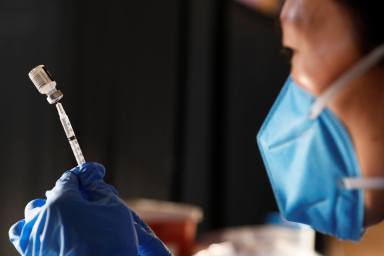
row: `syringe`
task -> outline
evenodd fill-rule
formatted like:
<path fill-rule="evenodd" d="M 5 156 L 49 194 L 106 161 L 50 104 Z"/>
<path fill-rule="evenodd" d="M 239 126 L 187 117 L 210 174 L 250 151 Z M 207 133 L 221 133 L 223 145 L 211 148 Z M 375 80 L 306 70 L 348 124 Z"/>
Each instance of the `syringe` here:
<path fill-rule="evenodd" d="M 29 72 L 29 76 L 35 86 L 41 94 L 47 95 L 47 99 L 50 104 L 55 104 L 63 127 L 78 165 L 85 163 L 85 160 L 83 155 L 79 144 L 72 127 L 69 119 L 62 105 L 59 101 L 61 100 L 63 96 L 62 92 L 56 89 L 56 83 L 45 67 L 44 65 L 40 65 Z"/>
<path fill-rule="evenodd" d="M 79 144 L 72 127 L 69 119 L 61 103 L 57 103 L 56 106 L 57 109 L 59 114 L 60 120 L 64 129 L 68 140 L 72 149 L 74 155 L 79 166 L 80 165 L 86 162 L 83 155 Z"/>

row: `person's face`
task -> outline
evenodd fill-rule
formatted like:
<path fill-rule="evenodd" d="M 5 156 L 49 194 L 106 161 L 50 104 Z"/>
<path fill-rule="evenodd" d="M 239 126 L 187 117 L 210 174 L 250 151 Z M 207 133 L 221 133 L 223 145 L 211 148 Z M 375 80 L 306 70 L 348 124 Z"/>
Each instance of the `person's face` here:
<path fill-rule="evenodd" d="M 292 60 L 292 68 L 291 73 L 293 78 L 298 84 L 317 96 L 322 91 L 332 82 L 356 62 L 361 57 L 358 48 L 358 43 L 355 37 L 353 24 L 351 15 L 343 7 L 336 3 L 336 0 L 286 0 L 280 16 L 283 34 L 283 46 L 292 50 L 293 55 Z"/>
<path fill-rule="evenodd" d="M 285 0 L 281 14 L 281 22 L 283 34 L 283 46 L 292 50 L 293 54 L 291 66 L 291 74 L 294 81 L 299 85 L 314 95 L 319 95 L 333 82 L 358 62 L 363 56 L 358 38 L 357 31 L 352 14 L 342 5 L 335 0 Z M 382 177 L 384 168 L 384 144 L 383 131 L 384 123 L 377 109 L 382 109 L 384 105 L 384 91 L 382 85 L 384 75 L 381 69 L 353 82 L 354 86 L 350 86 L 332 99 L 328 106 L 340 119 L 348 129 L 355 147 L 363 177 Z M 384 190 L 365 190 L 365 221 L 368 226 L 384 219 Z"/>

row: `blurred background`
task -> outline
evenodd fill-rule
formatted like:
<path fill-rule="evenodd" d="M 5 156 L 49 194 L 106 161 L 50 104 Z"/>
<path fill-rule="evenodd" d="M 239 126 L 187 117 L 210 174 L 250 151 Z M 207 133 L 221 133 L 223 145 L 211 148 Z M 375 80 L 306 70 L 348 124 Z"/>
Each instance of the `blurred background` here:
<path fill-rule="evenodd" d="M 289 72 L 289 62 L 281 53 L 280 35 L 276 14 L 277 1 L 268 1 L 258 9 L 250 8 L 251 2 L 244 3 L 228 0 L 109 1 L 41 0 L 0 0 L 0 54 L 1 98 L 0 191 L 2 204 L 0 214 L 0 255 L 18 255 L 8 241 L 8 228 L 23 216 L 23 210 L 27 202 L 44 194 L 64 171 L 76 165 L 55 109 L 39 94 L 27 77 L 27 73 L 36 65 L 45 64 L 56 79 L 59 88 L 64 94 L 63 104 L 71 120 L 87 161 L 101 162 L 107 168 L 107 181 L 117 187 L 123 198 L 139 197 L 187 203 L 202 207 L 205 216 L 199 228 L 199 233 L 230 227 L 262 223 L 267 213 L 277 209 L 255 141 L 256 133 Z"/>

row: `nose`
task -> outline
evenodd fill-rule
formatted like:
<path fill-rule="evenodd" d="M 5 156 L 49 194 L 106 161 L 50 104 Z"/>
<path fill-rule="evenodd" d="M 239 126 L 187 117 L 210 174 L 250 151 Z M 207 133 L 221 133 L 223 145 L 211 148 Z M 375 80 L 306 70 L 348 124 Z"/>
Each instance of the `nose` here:
<path fill-rule="evenodd" d="M 283 4 L 282 9 L 280 13 L 280 20 L 281 24 L 292 23 L 296 25 L 301 22 L 303 11 L 305 8 L 306 1 L 300 0 L 285 0 Z M 311 1 L 313 0 L 308 0 Z"/>
<path fill-rule="evenodd" d="M 288 17 L 289 7 L 289 0 L 285 0 L 282 5 L 281 11 L 280 14 L 280 20 L 281 24 L 282 24 L 287 21 Z"/>

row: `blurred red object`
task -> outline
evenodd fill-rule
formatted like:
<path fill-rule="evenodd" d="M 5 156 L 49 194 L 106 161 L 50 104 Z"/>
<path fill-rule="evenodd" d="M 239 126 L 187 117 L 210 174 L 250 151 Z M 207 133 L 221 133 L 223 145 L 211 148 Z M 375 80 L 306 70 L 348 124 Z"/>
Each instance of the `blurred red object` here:
<path fill-rule="evenodd" d="M 197 225 L 202 219 L 203 215 L 202 210 L 198 207 L 185 204 L 176 203 L 144 199 L 134 199 L 130 200 L 126 200 L 127 205 L 139 215 L 153 230 L 156 234 L 168 247 L 172 252 L 174 256 L 191 256 L 195 245 L 195 241 Z"/>

